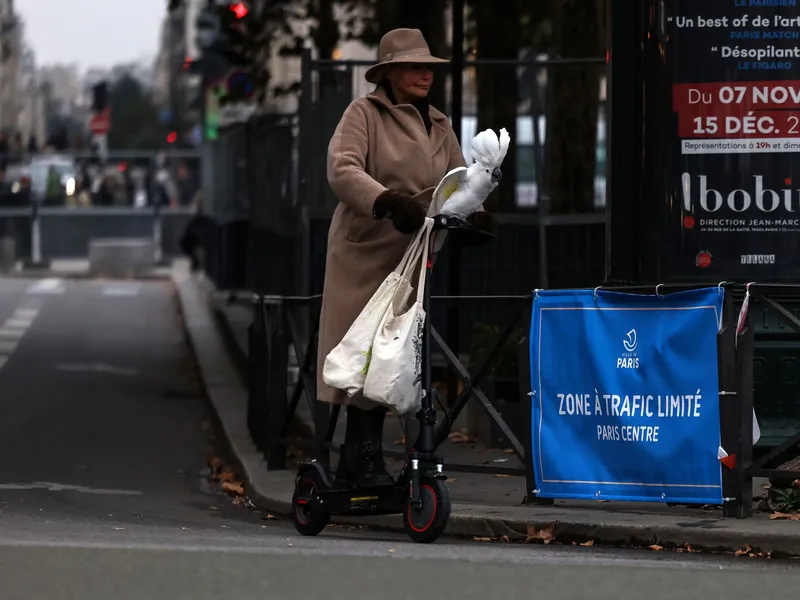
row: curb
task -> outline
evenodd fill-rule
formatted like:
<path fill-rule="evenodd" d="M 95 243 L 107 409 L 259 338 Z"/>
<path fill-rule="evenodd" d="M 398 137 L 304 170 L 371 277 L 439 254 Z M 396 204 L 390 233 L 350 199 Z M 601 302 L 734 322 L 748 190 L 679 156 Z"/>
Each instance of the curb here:
<path fill-rule="evenodd" d="M 494 506 L 454 504 L 445 535 L 453 537 L 525 541 L 531 527 L 552 529 L 554 540 L 566 544 L 592 541 L 597 545 L 629 547 L 659 545 L 666 549 L 683 547 L 688 544 L 695 550 L 732 552 L 749 545 L 753 550 L 787 556 L 800 556 L 800 523 L 774 523 L 757 516 L 746 520 L 723 519 L 714 514 L 682 515 L 647 514 L 643 517 L 637 513 L 566 508 L 562 506 Z M 247 426 L 248 393 L 214 314 L 207 294 L 199 288 L 191 274 L 174 269 L 172 277 L 177 293 L 187 340 L 194 354 L 207 395 L 235 461 L 241 469 L 247 495 L 256 507 L 279 516 L 292 518 L 293 512 L 291 501 L 294 479 L 293 470 L 269 471 L 265 460 L 250 438 Z M 404 531 L 401 515 L 367 517 L 337 517 L 332 520 L 336 524 L 392 531 Z"/>

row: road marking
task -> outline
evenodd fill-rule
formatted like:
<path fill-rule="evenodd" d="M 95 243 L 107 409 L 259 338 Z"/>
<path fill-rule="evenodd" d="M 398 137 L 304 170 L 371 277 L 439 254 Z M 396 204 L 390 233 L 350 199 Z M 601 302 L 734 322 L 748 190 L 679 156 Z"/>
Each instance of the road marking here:
<path fill-rule="evenodd" d="M 10 357 L 17 348 L 22 338 L 35 320 L 39 313 L 39 308 L 20 307 L 14 311 L 10 318 L 5 321 L 0 329 L 0 370 L 4 367 Z"/>
<path fill-rule="evenodd" d="M 95 372 L 129 376 L 139 375 L 139 371 L 135 369 L 120 367 L 99 363 L 86 364 L 78 363 L 64 363 L 55 365 L 56 370 L 72 372 Z"/>
<path fill-rule="evenodd" d="M 68 491 L 91 494 L 102 495 L 117 495 L 136 496 L 143 495 L 142 491 L 113 489 L 93 488 L 83 486 L 50 482 L 32 482 L 30 483 L 0 483 L 0 490 L 34 490 L 39 489 L 57 492 Z"/>
<path fill-rule="evenodd" d="M 28 287 L 27 292 L 29 294 L 63 294 L 65 291 L 64 280 L 60 278 L 46 278 L 36 282 Z"/>
<path fill-rule="evenodd" d="M 103 287 L 102 294 L 103 296 L 118 297 L 133 297 L 138 295 L 141 289 L 141 284 L 116 284 L 114 285 Z"/>
<path fill-rule="evenodd" d="M 18 340 L 22 338 L 26 332 L 26 328 L 18 329 L 11 328 L 4 325 L 0 330 L 0 338 Z"/>
<path fill-rule="evenodd" d="M 0 356 L 7 356 L 13 353 L 15 349 L 19 346 L 17 341 L 0 341 Z"/>
<path fill-rule="evenodd" d="M 26 330 L 32 324 L 33 320 L 28 318 L 16 318 L 12 316 L 4 323 L 3 327 L 8 329 L 17 330 Z"/>

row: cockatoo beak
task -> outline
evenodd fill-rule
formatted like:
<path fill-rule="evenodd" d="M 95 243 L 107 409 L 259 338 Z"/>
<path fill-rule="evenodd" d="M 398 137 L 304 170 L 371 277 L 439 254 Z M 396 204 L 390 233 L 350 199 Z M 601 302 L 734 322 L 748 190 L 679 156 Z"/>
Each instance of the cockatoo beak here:
<path fill-rule="evenodd" d="M 502 171 L 498 168 L 494 168 L 491 175 L 491 179 L 492 183 L 498 183 L 503 180 L 502 179 Z"/>

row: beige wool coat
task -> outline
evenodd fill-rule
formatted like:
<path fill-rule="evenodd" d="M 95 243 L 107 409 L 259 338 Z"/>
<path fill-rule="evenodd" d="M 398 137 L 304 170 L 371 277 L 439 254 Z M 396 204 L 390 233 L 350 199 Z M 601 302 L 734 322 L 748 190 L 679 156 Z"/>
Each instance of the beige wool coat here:
<path fill-rule="evenodd" d="M 412 197 L 428 208 L 436 185 L 449 170 L 467 164 L 448 118 L 434 107 L 429 109 L 432 126 L 429 136 L 419 112 L 410 104 L 393 104 L 383 89 L 379 89 L 352 102 L 344 113 L 329 144 L 327 167 L 328 181 L 339 202 L 335 210 L 329 230 L 317 360 L 317 396 L 320 401 L 336 404 L 358 404 L 368 409 L 361 398 L 350 399 L 345 392 L 324 385 L 322 374 L 325 358 L 339 342 L 383 281 L 399 263 L 412 236 L 395 230 L 390 219 L 376 220 L 372 217 L 373 201 L 387 189 Z"/>

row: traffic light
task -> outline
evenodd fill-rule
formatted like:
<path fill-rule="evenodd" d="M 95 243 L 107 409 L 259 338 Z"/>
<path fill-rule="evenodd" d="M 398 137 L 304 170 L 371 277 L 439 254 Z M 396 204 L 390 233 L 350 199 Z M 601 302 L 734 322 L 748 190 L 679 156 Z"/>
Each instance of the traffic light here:
<path fill-rule="evenodd" d="M 167 142 L 171 144 L 176 142 L 178 137 L 177 132 L 173 131 L 168 134 L 167 138 Z"/>
<path fill-rule="evenodd" d="M 251 32 L 247 30 L 250 26 L 249 9 L 245 2 L 225 2 L 203 9 L 198 15 L 196 25 L 196 42 L 203 51 L 204 57 L 213 54 L 224 59 L 231 64 L 243 66 L 248 65 L 252 59 L 252 48 L 253 42 Z"/>
<path fill-rule="evenodd" d="M 243 3 L 234 3 L 229 6 L 230 10 L 233 12 L 237 19 L 241 19 L 245 17 L 249 12 L 247 6 Z"/>

